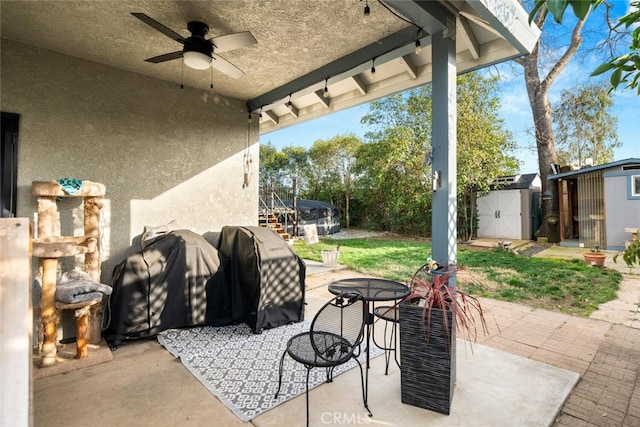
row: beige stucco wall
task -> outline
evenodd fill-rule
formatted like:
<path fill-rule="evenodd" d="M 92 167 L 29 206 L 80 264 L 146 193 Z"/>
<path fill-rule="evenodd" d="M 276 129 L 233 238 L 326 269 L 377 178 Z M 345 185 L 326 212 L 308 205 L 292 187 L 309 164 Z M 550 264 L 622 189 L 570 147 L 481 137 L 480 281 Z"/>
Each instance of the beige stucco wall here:
<path fill-rule="evenodd" d="M 204 235 L 215 244 L 219 230 L 225 225 L 257 225 L 258 193 L 258 132 L 256 119 L 248 132 L 247 113 L 243 102 L 218 96 L 213 92 L 188 88 L 182 90 L 174 84 L 2 39 L 1 52 L 1 111 L 20 114 L 17 216 L 33 218 L 37 210 L 36 199 L 31 194 L 31 181 L 70 177 L 102 183 L 107 187 L 102 222 L 104 235 L 102 281 L 108 283 L 114 266 L 131 250 L 130 246 L 146 225 L 159 225 L 174 220 L 182 227 Z M 59 202 L 61 234 L 82 234 L 82 221 L 77 202 L 69 199 Z M 251 157 L 249 185 L 243 189 L 245 152 Z M 203 80 L 210 81 L 209 72 L 203 72 Z"/>

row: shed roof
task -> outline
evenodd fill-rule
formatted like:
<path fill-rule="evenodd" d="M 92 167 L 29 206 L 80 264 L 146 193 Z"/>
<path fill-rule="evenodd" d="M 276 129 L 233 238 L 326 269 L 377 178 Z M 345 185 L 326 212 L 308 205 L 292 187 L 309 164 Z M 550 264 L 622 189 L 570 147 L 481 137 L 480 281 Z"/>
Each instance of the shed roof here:
<path fill-rule="evenodd" d="M 500 177 L 494 181 L 490 187 L 494 190 L 510 190 L 519 189 L 540 188 L 537 186 L 532 186 L 535 180 L 539 175 L 538 173 L 530 173 L 532 174 L 527 174 L 508 176 Z"/>
<path fill-rule="evenodd" d="M 548 179 L 552 180 L 575 176 L 582 174 L 615 167 L 628 165 L 635 164 L 640 168 L 640 158 L 627 158 L 629 159 L 620 160 L 608 163 L 581 168 L 582 169 L 557 174 L 549 175 Z"/>

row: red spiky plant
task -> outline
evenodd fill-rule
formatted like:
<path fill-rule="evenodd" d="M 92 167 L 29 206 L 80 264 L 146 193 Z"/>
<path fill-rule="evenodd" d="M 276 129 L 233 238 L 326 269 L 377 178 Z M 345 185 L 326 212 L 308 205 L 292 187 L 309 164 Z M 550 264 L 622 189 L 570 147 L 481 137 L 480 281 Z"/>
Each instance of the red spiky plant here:
<path fill-rule="evenodd" d="M 424 323 L 425 339 L 428 343 L 431 330 L 431 322 L 433 310 L 440 309 L 442 314 L 442 321 L 446 331 L 450 331 L 449 320 L 446 312 L 451 311 L 456 323 L 456 329 L 463 332 L 463 337 L 471 343 L 476 341 L 478 333 L 478 322 L 483 333 L 488 334 L 488 329 L 484 312 L 479 299 L 467 293 L 451 283 L 451 278 L 462 268 L 452 263 L 440 266 L 430 261 L 422 267 L 415 273 L 410 282 L 411 293 L 403 300 L 423 307 L 422 316 Z"/>

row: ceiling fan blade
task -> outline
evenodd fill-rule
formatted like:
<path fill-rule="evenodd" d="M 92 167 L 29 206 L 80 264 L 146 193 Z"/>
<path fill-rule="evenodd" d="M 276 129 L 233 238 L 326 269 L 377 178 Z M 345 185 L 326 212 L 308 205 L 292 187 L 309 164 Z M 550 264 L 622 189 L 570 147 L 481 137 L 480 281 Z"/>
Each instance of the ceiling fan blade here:
<path fill-rule="evenodd" d="M 146 59 L 145 61 L 148 62 L 155 63 L 159 63 L 163 62 L 180 58 L 183 56 L 183 51 L 175 51 L 177 52 L 173 52 L 161 55 Z"/>
<path fill-rule="evenodd" d="M 143 13 L 130 13 L 134 16 L 158 31 L 164 34 L 174 40 L 182 44 L 186 43 L 185 42 L 185 38 L 171 29 L 162 24 L 150 17 Z"/>
<path fill-rule="evenodd" d="M 213 61 L 212 62 L 212 67 L 235 79 L 237 79 L 243 76 L 244 72 L 237 68 L 237 67 L 218 55 L 212 54 Z"/>
<path fill-rule="evenodd" d="M 210 41 L 215 45 L 215 51 L 220 52 L 224 52 L 233 50 L 244 47 L 250 46 L 257 43 L 257 41 L 252 34 L 248 31 L 244 32 L 234 33 L 212 38 Z"/>

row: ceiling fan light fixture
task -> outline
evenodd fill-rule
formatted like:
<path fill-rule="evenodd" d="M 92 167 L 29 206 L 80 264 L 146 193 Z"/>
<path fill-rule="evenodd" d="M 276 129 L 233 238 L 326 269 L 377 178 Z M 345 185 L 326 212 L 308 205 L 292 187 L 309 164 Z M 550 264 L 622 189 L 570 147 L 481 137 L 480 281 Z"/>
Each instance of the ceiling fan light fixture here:
<path fill-rule="evenodd" d="M 206 23 L 199 21 L 190 21 L 186 24 L 191 36 L 185 37 L 147 15 L 139 12 L 132 12 L 133 16 L 160 33 L 183 45 L 183 49 L 145 59 L 145 61 L 156 64 L 174 60 L 182 59 L 183 65 L 196 70 L 216 69 L 232 78 L 237 79 L 243 76 L 244 72 L 222 57 L 214 55 L 214 48 L 221 52 L 226 52 L 241 48 L 248 47 L 257 43 L 256 39 L 249 31 L 227 34 L 207 39 L 204 38 L 209 32 L 209 27 Z M 212 74 L 212 85 L 213 83 L 213 72 Z"/>
<path fill-rule="evenodd" d="M 190 68 L 198 70 L 204 70 L 208 69 L 211 65 L 212 58 L 207 54 L 195 51 L 188 51 L 183 53 L 183 60 L 184 64 Z"/>

